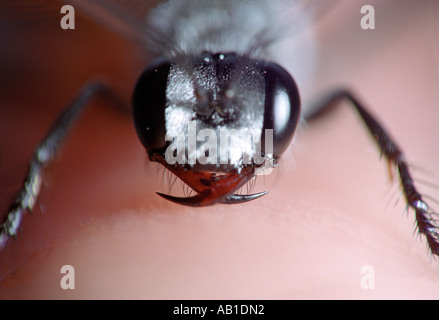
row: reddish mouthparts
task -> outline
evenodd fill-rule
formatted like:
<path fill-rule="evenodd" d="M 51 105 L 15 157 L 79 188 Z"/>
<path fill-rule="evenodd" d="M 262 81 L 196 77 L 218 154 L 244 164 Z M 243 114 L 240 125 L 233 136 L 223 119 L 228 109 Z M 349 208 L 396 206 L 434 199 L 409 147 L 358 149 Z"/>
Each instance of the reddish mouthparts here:
<path fill-rule="evenodd" d="M 242 203 L 256 199 L 268 193 L 268 191 L 253 194 L 243 195 L 233 193 L 255 176 L 255 167 L 252 165 L 243 166 L 240 171 L 236 170 L 222 174 L 200 171 L 202 172 L 193 171 L 186 166 L 177 164 L 171 165 L 167 163 L 163 157 L 156 154 L 150 159 L 160 163 L 166 168 L 174 174 L 194 190 L 197 194 L 191 197 L 177 197 L 157 192 L 158 195 L 168 200 L 179 204 L 196 207 L 213 205 L 217 203 L 232 204 Z"/>

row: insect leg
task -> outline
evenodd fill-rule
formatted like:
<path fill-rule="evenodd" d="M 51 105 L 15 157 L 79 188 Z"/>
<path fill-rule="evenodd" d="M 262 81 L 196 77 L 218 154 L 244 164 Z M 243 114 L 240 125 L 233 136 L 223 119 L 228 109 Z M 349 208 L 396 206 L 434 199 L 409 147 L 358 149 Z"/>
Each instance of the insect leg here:
<path fill-rule="evenodd" d="M 376 141 L 382 152 L 386 157 L 390 164 L 395 165 L 398 171 L 403 193 L 406 199 L 408 207 L 414 209 L 418 232 L 426 236 L 429 248 L 432 254 L 439 256 L 439 228 L 437 222 L 437 213 L 431 211 L 416 187 L 404 155 L 394 139 L 392 139 L 381 124 L 365 109 L 363 104 L 348 90 L 342 89 L 334 92 L 322 100 L 309 114 L 305 115 L 305 119 L 311 123 L 312 121 L 336 106 L 338 101 L 345 100 L 350 102 L 355 108 L 364 122 L 369 132 Z"/>
<path fill-rule="evenodd" d="M 105 93 L 111 93 L 108 88 L 99 83 L 89 83 L 83 87 L 77 95 L 68 106 L 64 108 L 55 120 L 47 135 L 36 148 L 32 156 L 22 188 L 18 192 L 7 214 L 0 225 L 0 251 L 4 248 L 8 239 L 17 235 L 24 213 L 27 211 L 31 212 L 33 209 L 40 191 L 45 169 L 54 161 L 60 147 L 75 121 L 89 102 L 95 95 Z"/>

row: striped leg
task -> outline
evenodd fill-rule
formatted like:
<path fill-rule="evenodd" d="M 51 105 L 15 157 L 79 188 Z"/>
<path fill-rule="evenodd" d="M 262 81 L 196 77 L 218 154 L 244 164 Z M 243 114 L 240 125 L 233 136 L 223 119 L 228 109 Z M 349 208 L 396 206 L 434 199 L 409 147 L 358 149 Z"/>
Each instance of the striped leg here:
<path fill-rule="evenodd" d="M 45 169 L 52 163 L 72 126 L 88 103 L 95 95 L 110 92 L 107 88 L 101 84 L 97 83 L 89 83 L 82 88 L 78 94 L 73 100 L 58 116 L 46 136 L 36 148 L 31 159 L 26 177 L 21 188 L 18 193 L 7 214 L 0 225 L 0 251 L 4 248 L 9 238 L 16 236 L 25 212 L 33 210 L 40 191 Z"/>
<path fill-rule="evenodd" d="M 339 90 L 334 92 L 321 101 L 317 107 L 313 109 L 310 114 L 305 115 L 305 119 L 311 122 L 334 106 L 341 100 L 346 100 L 352 103 L 366 125 L 370 133 L 376 141 L 382 152 L 391 164 L 395 165 L 398 171 L 402 189 L 404 195 L 408 206 L 414 210 L 417 226 L 417 230 L 426 237 L 429 248 L 433 255 L 439 256 L 439 230 L 437 216 L 438 214 L 430 210 L 427 204 L 423 199 L 422 195 L 418 191 L 415 185 L 403 152 L 401 150 L 379 122 L 366 110 L 361 102 L 355 98 L 353 94 L 346 90 Z"/>

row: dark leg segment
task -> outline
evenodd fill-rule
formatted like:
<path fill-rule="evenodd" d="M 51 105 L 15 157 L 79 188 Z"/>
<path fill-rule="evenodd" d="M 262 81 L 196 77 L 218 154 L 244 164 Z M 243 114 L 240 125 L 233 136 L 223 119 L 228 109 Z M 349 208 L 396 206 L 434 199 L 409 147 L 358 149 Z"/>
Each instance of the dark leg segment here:
<path fill-rule="evenodd" d="M 76 97 L 58 116 L 46 136 L 36 148 L 30 162 L 27 174 L 22 187 L 17 194 L 13 204 L 11 205 L 8 213 L 5 217 L 0 225 L 0 251 L 4 248 L 8 239 L 17 235 L 23 216 L 26 211 L 32 211 L 34 207 L 41 188 L 45 168 L 49 166 L 55 158 L 60 147 L 75 121 L 87 105 L 91 98 L 100 93 L 110 93 L 106 87 L 98 83 L 89 83 L 83 87 Z"/>
<path fill-rule="evenodd" d="M 337 101 L 344 100 L 351 102 L 358 112 L 366 125 L 370 133 L 374 138 L 389 162 L 395 165 L 398 171 L 402 189 L 408 205 L 415 211 L 415 215 L 418 231 L 426 237 L 429 248 L 432 254 L 439 256 L 439 230 L 437 217 L 437 213 L 431 211 L 414 185 L 414 181 L 410 173 L 408 165 L 402 152 L 395 142 L 388 134 L 383 127 L 369 112 L 365 110 L 364 106 L 352 93 L 347 90 L 339 90 L 334 92 L 319 103 L 318 107 L 313 109 L 313 111 L 304 118 L 310 123 L 331 108 L 336 106 Z"/>

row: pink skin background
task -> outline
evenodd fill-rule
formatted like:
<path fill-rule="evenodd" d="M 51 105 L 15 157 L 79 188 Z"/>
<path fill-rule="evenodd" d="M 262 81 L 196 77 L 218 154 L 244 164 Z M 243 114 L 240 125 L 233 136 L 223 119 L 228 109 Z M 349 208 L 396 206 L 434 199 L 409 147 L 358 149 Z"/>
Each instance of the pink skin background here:
<path fill-rule="evenodd" d="M 0 299 L 28 298 L 59 299 L 84 298 L 202 299 L 392 299 L 439 299 L 439 265 L 427 252 L 424 240 L 413 236 L 414 213 L 404 214 L 405 204 L 403 198 L 395 205 L 400 194 L 397 180 L 390 181 L 387 165 L 354 111 L 347 103 L 314 126 L 301 126 L 294 142 L 281 159 L 281 165 L 272 175 L 258 178 L 257 188 L 271 191 L 264 197 L 248 204 L 193 209 L 172 204 L 155 195 L 156 191 L 169 192 L 163 168 L 148 162 L 128 116 L 121 116 L 106 99 L 98 99 L 87 110 L 67 141 L 59 158 L 49 171 L 35 212 L 24 219 L 21 232 L 0 255 Z M 439 89 L 439 44 L 437 40 L 439 5 L 438 1 L 368 1 L 376 9 L 376 30 L 364 31 L 360 27 L 362 1 L 343 1 L 317 26 L 320 48 L 314 92 L 348 84 L 381 120 L 405 151 L 410 162 L 421 167 L 412 170 L 416 177 L 439 184 Z M 59 25 L 61 3 L 55 1 L 44 10 L 19 10 L 1 19 L 0 38 L 6 45 L 0 54 L 0 125 L 1 211 L 5 212 L 24 174 L 32 149 L 44 135 L 53 118 L 86 81 L 103 74 L 127 101 L 140 71 L 149 58 L 142 59 L 138 48 L 78 14 L 75 31 L 62 31 Z M 60 286 L 62 265 L 72 265 L 75 269 L 75 290 L 63 290 Z M 375 289 L 363 290 L 361 268 L 366 265 L 372 266 L 375 272 Z M 419 183 L 419 189 L 439 200 L 439 191 Z M 173 190 L 182 189 L 177 182 Z"/>

